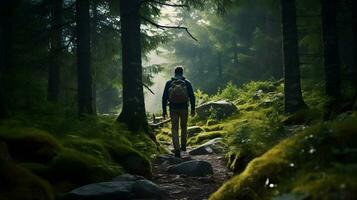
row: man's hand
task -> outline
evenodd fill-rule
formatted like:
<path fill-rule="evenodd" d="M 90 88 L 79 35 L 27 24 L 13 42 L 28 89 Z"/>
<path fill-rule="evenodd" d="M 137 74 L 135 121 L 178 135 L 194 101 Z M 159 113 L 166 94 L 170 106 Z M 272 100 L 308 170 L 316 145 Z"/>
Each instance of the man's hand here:
<path fill-rule="evenodd" d="M 167 112 L 163 112 L 163 119 L 165 120 L 167 116 Z"/>
<path fill-rule="evenodd" d="M 196 113 L 195 110 L 191 110 L 191 117 L 194 117 Z"/>

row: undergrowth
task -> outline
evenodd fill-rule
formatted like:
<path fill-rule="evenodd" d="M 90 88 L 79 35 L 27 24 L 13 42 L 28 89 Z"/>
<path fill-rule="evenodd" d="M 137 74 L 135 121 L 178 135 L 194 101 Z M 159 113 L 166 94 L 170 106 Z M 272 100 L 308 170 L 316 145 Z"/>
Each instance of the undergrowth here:
<path fill-rule="evenodd" d="M 115 177 L 125 172 L 144 176 L 151 177 L 151 164 L 149 159 L 152 154 L 158 153 L 158 150 L 154 142 L 144 132 L 134 133 L 127 130 L 125 126 L 116 122 L 114 117 L 102 116 L 86 116 L 80 119 L 74 116 L 66 116 L 55 114 L 44 114 L 31 115 L 19 114 L 9 119 L 0 122 L 0 143 L 5 144 L 12 160 L 5 161 L 4 166 L 12 165 L 17 166 L 13 170 L 18 170 L 12 178 L 14 182 L 23 177 L 14 176 L 17 174 L 23 174 L 22 171 L 26 172 L 33 181 L 38 182 L 37 186 L 46 192 L 51 191 L 58 193 L 65 192 L 82 185 L 90 183 L 110 180 Z M 0 173 L 7 173 L 8 167 L 5 167 Z"/>

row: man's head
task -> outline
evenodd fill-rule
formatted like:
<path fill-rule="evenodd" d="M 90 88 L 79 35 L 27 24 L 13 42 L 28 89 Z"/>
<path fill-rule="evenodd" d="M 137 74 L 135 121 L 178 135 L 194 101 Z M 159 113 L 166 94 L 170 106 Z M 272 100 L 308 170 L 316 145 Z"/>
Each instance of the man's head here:
<path fill-rule="evenodd" d="M 177 68 L 176 66 L 174 73 L 175 71 L 175 76 L 182 76 L 183 74 L 183 67 L 182 66 L 178 66 Z"/>

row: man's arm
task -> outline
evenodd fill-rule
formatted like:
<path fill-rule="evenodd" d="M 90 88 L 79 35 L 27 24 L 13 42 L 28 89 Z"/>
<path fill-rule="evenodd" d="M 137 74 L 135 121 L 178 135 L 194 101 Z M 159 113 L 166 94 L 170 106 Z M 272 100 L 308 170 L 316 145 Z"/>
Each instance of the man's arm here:
<path fill-rule="evenodd" d="M 166 115 L 167 113 L 167 108 L 168 94 L 169 86 L 169 82 L 166 82 L 162 98 L 162 107 L 163 115 Z"/>
<path fill-rule="evenodd" d="M 188 83 L 187 86 L 189 98 L 191 107 L 191 113 L 194 113 L 195 111 L 195 96 L 192 85 L 190 82 L 186 82 Z"/>

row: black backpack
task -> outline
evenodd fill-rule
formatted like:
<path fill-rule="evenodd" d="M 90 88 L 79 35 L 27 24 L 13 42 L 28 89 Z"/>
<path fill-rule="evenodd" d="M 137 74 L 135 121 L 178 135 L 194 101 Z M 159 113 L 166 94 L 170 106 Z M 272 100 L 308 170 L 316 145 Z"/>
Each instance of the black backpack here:
<path fill-rule="evenodd" d="M 169 90 L 169 102 L 172 103 L 186 103 L 189 99 L 186 83 L 187 82 L 181 79 L 174 79 L 171 83 Z"/>

